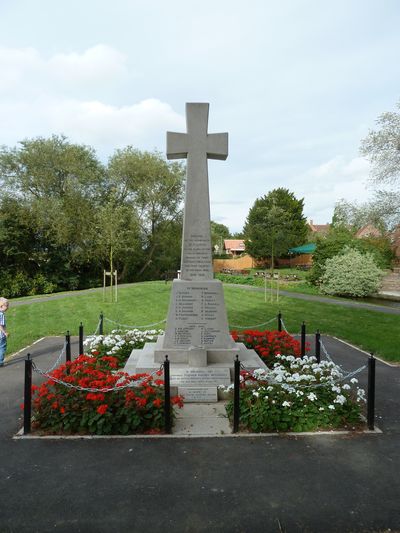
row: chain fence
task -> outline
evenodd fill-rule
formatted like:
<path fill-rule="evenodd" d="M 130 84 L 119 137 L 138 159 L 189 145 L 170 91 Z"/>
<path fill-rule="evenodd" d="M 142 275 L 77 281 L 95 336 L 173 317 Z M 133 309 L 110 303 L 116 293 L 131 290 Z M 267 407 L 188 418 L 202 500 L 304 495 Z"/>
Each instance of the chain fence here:
<path fill-rule="evenodd" d="M 144 325 L 129 325 L 121 323 L 118 322 L 108 318 L 104 317 L 104 320 L 110 323 L 114 324 L 118 326 L 121 326 L 127 329 L 141 329 L 150 328 L 161 324 L 166 323 L 166 319 L 160 321 L 155 323 Z"/>
<path fill-rule="evenodd" d="M 275 317 L 274 317 L 269 320 L 265 322 L 256 325 L 248 326 L 230 325 L 229 326 L 230 328 L 243 329 L 252 329 L 260 327 L 268 324 L 278 319 Z"/>
<path fill-rule="evenodd" d="M 37 373 L 46 378 L 56 383 L 64 386 L 67 388 L 73 389 L 84 392 L 97 393 L 104 393 L 116 391 L 120 391 L 129 388 L 134 388 L 140 386 L 144 381 L 149 379 L 149 376 L 152 377 L 157 374 L 158 376 L 163 370 L 163 364 L 161 364 L 159 368 L 151 373 L 139 380 L 123 385 L 118 385 L 118 384 L 114 387 L 104 387 L 100 388 L 90 387 L 84 387 L 67 382 L 57 378 L 51 375 L 48 371 L 44 371 L 37 366 L 33 360 L 32 363 L 32 370 Z"/>

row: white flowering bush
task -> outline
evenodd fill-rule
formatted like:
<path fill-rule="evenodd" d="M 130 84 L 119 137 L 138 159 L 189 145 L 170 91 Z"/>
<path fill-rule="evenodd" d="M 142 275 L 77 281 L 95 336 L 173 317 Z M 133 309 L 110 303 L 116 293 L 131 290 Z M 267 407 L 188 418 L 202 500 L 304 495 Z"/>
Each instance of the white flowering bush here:
<path fill-rule="evenodd" d="M 320 279 L 320 289 L 324 294 L 354 297 L 361 297 L 373 294 L 378 291 L 383 272 L 378 268 L 372 255 L 368 253 L 363 254 L 356 250 L 346 247 L 344 253 L 326 260 L 324 273 Z"/>
<path fill-rule="evenodd" d="M 352 427 L 361 423 L 361 402 L 365 401 L 365 391 L 357 386 L 358 380 L 354 377 L 344 384 L 342 370 L 334 362 L 324 361 L 318 363 L 315 357 L 307 356 L 300 358 L 278 355 L 276 362 L 270 370 L 258 369 L 251 374 L 245 371 L 241 374 L 240 407 L 240 422 L 242 427 L 255 432 L 276 431 L 292 431 L 297 432 Z M 233 400 L 227 403 L 228 416 L 233 416 Z M 232 390 L 232 385 L 225 390 Z"/>
<path fill-rule="evenodd" d="M 113 330 L 109 335 L 96 335 L 88 336 L 84 342 L 84 347 L 87 354 L 101 359 L 110 369 L 123 367 L 128 359 L 132 349 L 141 349 L 146 342 L 155 342 L 158 335 L 162 334 L 163 330 L 147 330 L 143 331 L 138 329 L 130 330 Z"/>

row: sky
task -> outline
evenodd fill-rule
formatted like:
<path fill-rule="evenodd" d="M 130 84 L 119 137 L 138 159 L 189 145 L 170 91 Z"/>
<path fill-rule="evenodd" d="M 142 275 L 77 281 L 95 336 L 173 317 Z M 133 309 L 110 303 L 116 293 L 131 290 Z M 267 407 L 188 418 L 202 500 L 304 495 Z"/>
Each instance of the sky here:
<path fill-rule="evenodd" d="M 23 139 L 64 133 L 71 141 L 92 146 L 104 163 L 117 149 L 130 145 L 140 149 L 165 151 L 166 131 L 186 131 L 185 102 L 210 102 L 209 133 L 229 132 L 229 158 L 225 161 L 209 161 L 211 218 L 228 226 L 232 232 L 240 231 L 255 200 L 277 187 L 287 188 L 299 198 L 304 198 L 304 214 L 318 225 L 331 221 L 335 202 L 341 199 L 362 202 L 373 196 L 373 189 L 368 185 L 369 163 L 359 155 L 360 142 L 375 125 L 377 117 L 385 111 L 393 111 L 400 98 L 400 2 L 396 0 L 260 0 L 83 0 L 0 0 L 0 145 L 15 146 Z"/>

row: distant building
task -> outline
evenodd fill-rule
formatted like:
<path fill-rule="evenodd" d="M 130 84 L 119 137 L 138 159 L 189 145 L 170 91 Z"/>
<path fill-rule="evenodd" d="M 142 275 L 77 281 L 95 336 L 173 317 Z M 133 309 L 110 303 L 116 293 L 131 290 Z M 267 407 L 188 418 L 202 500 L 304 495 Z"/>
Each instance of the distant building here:
<path fill-rule="evenodd" d="M 237 256 L 242 254 L 245 253 L 245 244 L 243 239 L 225 239 L 224 242 L 224 249 L 226 254 L 234 256 Z"/>
<path fill-rule="evenodd" d="M 376 227 L 371 224 L 367 224 L 358 230 L 355 235 L 357 237 L 355 238 L 382 237 L 382 232 L 376 228 Z"/>
<path fill-rule="evenodd" d="M 308 222 L 309 229 L 312 234 L 323 236 L 327 234 L 330 228 L 330 224 L 329 223 L 323 224 L 314 224 L 313 219 Z"/>

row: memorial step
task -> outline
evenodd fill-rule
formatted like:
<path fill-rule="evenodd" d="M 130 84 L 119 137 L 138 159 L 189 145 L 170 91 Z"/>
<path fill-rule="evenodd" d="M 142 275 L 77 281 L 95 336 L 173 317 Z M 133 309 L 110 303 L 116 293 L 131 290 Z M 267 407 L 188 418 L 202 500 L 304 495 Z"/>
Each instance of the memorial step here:
<path fill-rule="evenodd" d="M 221 401 L 217 403 L 185 403 L 183 408 L 178 410 L 173 430 L 174 436 L 199 436 L 212 437 L 230 434 L 232 431 L 227 416 L 225 407 L 226 402 Z"/>

